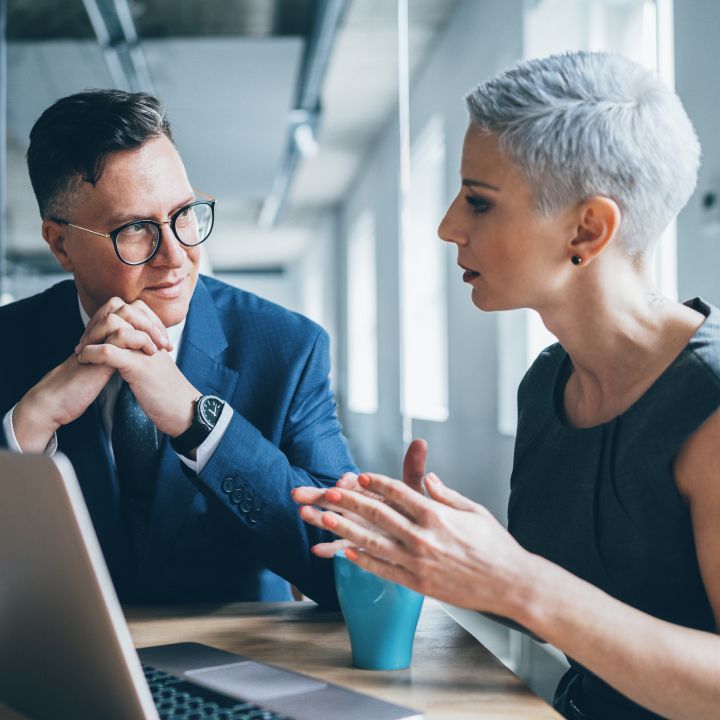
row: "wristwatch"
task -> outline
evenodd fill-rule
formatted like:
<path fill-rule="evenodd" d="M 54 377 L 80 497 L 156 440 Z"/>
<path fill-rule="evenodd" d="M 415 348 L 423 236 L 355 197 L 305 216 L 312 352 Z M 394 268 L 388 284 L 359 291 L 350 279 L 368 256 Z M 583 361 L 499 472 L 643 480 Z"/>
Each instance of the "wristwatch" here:
<path fill-rule="evenodd" d="M 203 395 L 195 401 L 194 415 L 191 426 L 177 437 L 170 437 L 170 445 L 179 454 L 188 456 L 189 452 L 198 447 L 209 435 L 217 423 L 225 404 L 221 399 L 213 395 Z"/>

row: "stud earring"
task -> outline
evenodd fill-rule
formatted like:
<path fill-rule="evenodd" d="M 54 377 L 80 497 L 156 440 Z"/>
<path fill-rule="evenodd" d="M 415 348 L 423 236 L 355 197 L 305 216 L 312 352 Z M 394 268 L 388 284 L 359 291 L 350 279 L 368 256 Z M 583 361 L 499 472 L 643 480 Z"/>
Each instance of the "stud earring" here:
<path fill-rule="evenodd" d="M 576 255 L 572 257 L 572 261 L 575 266 L 580 265 L 582 261 L 582 259 L 580 256 Z"/>

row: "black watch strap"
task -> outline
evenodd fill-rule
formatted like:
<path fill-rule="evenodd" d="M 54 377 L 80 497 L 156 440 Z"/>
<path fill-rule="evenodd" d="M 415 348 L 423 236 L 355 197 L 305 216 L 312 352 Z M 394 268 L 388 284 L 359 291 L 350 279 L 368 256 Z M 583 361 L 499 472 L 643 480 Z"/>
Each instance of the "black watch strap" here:
<path fill-rule="evenodd" d="M 185 456 L 204 442 L 214 428 L 219 418 L 225 403 L 219 398 L 213 395 L 203 395 L 195 403 L 194 414 L 192 424 L 187 430 L 177 437 L 170 437 L 170 446 L 178 453 Z"/>

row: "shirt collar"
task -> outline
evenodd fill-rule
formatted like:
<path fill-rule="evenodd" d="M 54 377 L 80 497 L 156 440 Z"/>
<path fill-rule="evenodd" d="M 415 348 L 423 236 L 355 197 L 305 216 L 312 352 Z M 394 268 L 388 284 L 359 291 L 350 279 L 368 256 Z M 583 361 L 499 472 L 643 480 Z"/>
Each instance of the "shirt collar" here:
<path fill-rule="evenodd" d="M 166 328 L 168 337 L 172 344 L 173 348 L 170 354 L 174 361 L 177 362 L 178 353 L 187 317 L 187 316 L 182 319 L 180 323 L 168 328 Z M 86 328 L 91 318 L 85 310 L 78 294 L 78 302 L 80 313 L 84 325 Z"/>

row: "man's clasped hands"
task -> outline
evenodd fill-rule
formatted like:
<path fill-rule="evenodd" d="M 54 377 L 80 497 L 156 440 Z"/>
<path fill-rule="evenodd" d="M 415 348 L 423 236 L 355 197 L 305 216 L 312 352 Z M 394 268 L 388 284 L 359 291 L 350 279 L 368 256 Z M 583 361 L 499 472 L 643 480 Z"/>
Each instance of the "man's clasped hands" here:
<path fill-rule="evenodd" d="M 26 452 L 42 452 L 58 428 L 80 417 L 101 392 L 116 370 L 127 381 L 140 406 L 160 431 L 172 437 L 179 435 L 189 426 L 193 415 L 193 403 L 200 394 L 178 369 L 170 354 L 173 347 L 166 328 L 156 314 L 141 299 L 128 304 L 116 296 L 100 307 L 90 320 L 73 354 L 64 362 L 46 375 L 15 408 L 13 420 L 18 441 Z"/>

